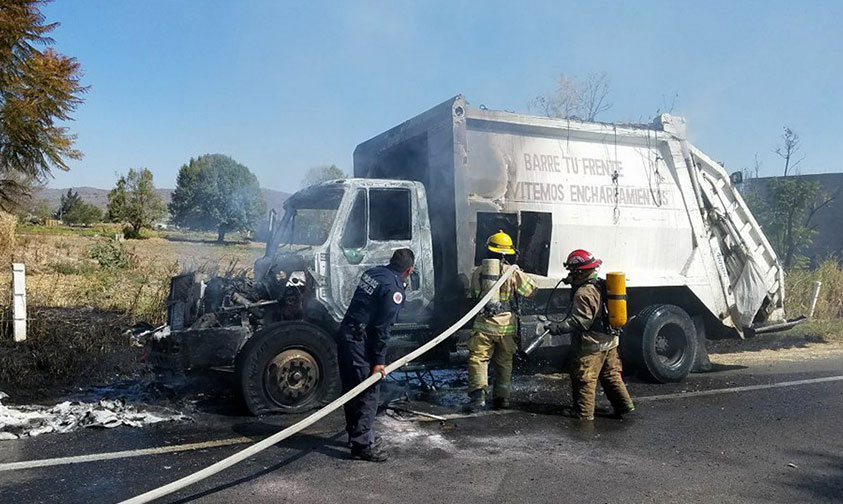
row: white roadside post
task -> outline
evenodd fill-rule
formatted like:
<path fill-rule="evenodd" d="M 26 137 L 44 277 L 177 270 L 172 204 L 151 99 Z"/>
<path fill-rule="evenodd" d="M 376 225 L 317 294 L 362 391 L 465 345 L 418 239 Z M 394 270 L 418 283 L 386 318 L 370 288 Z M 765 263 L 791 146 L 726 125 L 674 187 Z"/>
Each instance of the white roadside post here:
<path fill-rule="evenodd" d="M 809 318 L 813 318 L 814 313 L 820 290 L 822 283 L 821 281 L 814 281 L 813 284 L 810 307 Z"/>
<path fill-rule="evenodd" d="M 26 324 L 27 320 L 26 309 L 25 269 L 24 263 L 12 263 L 12 270 L 13 320 L 14 337 L 14 341 L 19 342 L 26 340 Z"/>

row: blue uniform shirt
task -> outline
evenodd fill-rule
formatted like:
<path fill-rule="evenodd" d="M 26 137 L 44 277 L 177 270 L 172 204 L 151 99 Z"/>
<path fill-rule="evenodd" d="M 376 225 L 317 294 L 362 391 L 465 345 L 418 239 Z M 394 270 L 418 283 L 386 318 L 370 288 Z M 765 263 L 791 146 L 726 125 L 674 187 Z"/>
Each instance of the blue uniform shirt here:
<path fill-rule="evenodd" d="M 380 365 L 385 364 L 386 354 L 386 342 L 390 334 L 390 329 L 404 303 L 405 290 L 401 275 L 388 266 L 378 266 L 364 272 L 356 289 L 342 322 L 343 326 L 350 328 L 356 325 L 366 325 L 365 344 L 369 358 L 373 360 L 373 365 Z"/>

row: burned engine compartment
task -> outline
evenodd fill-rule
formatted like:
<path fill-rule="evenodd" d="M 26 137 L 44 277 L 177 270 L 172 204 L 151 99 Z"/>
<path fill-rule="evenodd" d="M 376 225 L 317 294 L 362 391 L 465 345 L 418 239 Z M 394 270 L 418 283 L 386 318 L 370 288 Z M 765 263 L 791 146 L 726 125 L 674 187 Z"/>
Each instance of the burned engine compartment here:
<path fill-rule="evenodd" d="M 303 320 L 309 295 L 313 290 L 313 280 L 307 271 L 308 261 L 299 255 L 288 252 L 270 260 L 265 257 L 256 261 L 255 268 L 221 274 L 209 274 L 197 272 L 188 272 L 172 277 L 167 305 L 167 326 L 153 334 L 147 343 L 150 347 L 149 361 L 156 367 L 187 370 L 202 367 L 231 367 L 238 351 L 251 335 L 270 325 L 284 321 Z"/>
<path fill-rule="evenodd" d="M 171 279 L 167 311 L 167 319 L 171 330 L 200 329 L 213 327 L 246 326 L 255 331 L 271 323 L 287 320 L 299 320 L 303 318 L 304 310 L 303 305 L 309 285 L 306 260 L 294 254 L 285 254 L 277 259 L 267 268 L 261 266 L 265 258 L 259 259 L 254 270 L 247 270 L 219 275 L 211 275 L 195 272 L 184 273 Z M 255 275 L 249 276 L 250 271 L 255 271 Z"/>

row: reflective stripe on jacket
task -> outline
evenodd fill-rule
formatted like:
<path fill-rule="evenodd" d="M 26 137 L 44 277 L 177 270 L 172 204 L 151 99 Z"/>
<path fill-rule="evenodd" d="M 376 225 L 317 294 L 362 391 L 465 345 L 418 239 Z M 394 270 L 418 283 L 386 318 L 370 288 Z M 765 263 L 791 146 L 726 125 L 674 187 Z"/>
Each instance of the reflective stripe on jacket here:
<path fill-rule="evenodd" d="M 517 332 L 518 324 L 517 318 L 512 311 L 504 311 L 493 316 L 481 313 L 475 317 L 472 329 L 490 335 L 497 335 L 501 336 L 510 335 L 514 336 Z M 499 295 L 501 303 L 510 303 L 515 295 L 523 297 L 532 297 L 537 291 L 535 282 L 521 270 L 516 270 L 501 287 Z M 482 285 L 480 279 L 480 268 L 476 267 L 473 273 L 470 287 L 473 299 L 481 299 L 486 293 L 482 291 Z"/>

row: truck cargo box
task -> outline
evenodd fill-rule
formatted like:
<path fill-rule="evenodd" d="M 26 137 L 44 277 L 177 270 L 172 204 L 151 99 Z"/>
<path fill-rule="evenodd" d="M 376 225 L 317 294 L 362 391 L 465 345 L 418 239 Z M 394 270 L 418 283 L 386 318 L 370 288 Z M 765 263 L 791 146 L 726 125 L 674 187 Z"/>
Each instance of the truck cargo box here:
<path fill-rule="evenodd" d="M 461 290 L 481 256 L 485 237 L 501 228 L 516 238 L 520 264 L 533 275 L 543 289 L 552 289 L 566 273 L 562 265 L 568 252 L 577 248 L 589 249 L 604 260 L 604 271 L 625 270 L 630 290 L 648 303 L 687 293 L 714 318 L 742 335 L 744 328 L 783 320 L 784 277 L 774 252 L 723 168 L 686 140 L 684 119 L 664 114 L 646 126 L 594 123 L 531 116 L 472 107 L 459 95 L 359 145 L 354 152 L 354 177 L 422 181 L 427 191 L 432 233 L 437 302 Z"/>

